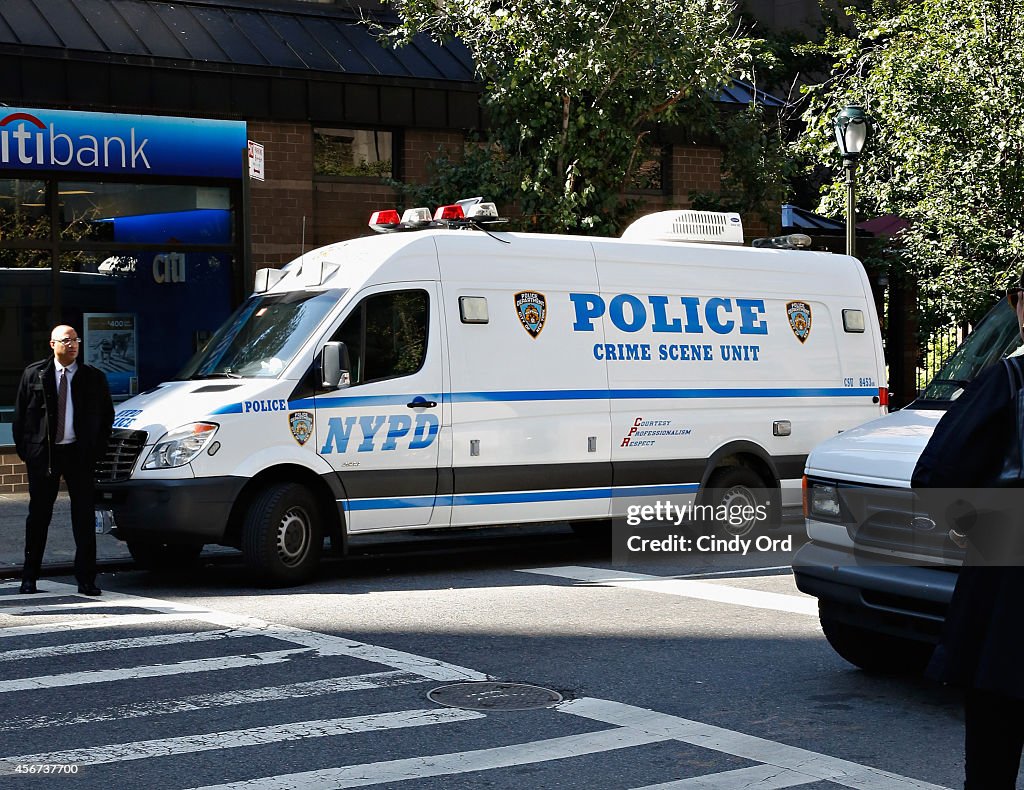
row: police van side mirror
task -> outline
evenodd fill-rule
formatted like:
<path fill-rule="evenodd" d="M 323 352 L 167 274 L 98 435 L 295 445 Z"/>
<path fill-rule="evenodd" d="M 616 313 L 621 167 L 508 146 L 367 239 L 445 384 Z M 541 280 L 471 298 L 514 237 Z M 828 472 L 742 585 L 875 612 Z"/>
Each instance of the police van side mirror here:
<path fill-rule="evenodd" d="M 325 344 L 321 356 L 321 378 L 322 386 L 326 389 L 339 389 L 348 387 L 350 383 L 350 361 L 346 343 L 339 341 L 331 341 Z"/>

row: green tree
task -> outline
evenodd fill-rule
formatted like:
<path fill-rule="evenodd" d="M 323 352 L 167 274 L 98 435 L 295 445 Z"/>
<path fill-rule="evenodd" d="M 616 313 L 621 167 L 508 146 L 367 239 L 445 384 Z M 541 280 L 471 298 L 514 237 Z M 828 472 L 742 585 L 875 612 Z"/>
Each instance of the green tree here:
<path fill-rule="evenodd" d="M 467 46 L 484 87 L 482 101 L 488 120 L 488 137 L 499 153 L 496 166 L 488 165 L 486 156 L 472 155 L 467 167 L 489 182 L 501 181 L 536 230 L 614 233 L 634 208 L 623 198 L 643 164 L 660 154 L 652 133 L 660 123 L 708 131 L 718 115 L 713 96 L 733 77 L 752 77 L 757 44 L 741 32 L 732 0 L 525 0 L 511 5 L 487 0 L 394 0 L 391 4 L 401 23 L 386 34 L 396 46 L 422 33 L 442 42 L 457 38 Z"/>
<path fill-rule="evenodd" d="M 844 191 L 831 123 L 845 104 L 861 104 L 872 115 L 872 133 L 858 171 L 858 197 L 863 213 L 900 215 L 912 224 L 902 237 L 901 260 L 906 272 L 914 277 L 935 313 L 921 317 L 926 325 L 972 320 L 1010 280 L 1019 275 L 1024 258 L 1021 222 L 1024 199 L 1024 131 L 1019 112 L 1024 104 L 1024 0 L 877 0 L 865 11 L 848 10 L 855 23 L 850 35 L 831 34 L 821 48 L 835 57 L 832 78 L 808 89 L 807 130 L 797 149 L 812 162 L 830 167 L 835 175 L 823 191 L 820 212 L 842 216 Z"/>

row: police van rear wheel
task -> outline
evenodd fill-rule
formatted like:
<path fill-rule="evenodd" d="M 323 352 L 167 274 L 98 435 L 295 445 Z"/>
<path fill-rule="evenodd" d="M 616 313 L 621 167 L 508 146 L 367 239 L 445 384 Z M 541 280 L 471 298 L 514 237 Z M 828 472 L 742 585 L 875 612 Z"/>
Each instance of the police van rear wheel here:
<path fill-rule="evenodd" d="M 249 506 L 243 528 L 242 550 L 246 564 L 264 582 L 273 585 L 291 585 L 307 581 L 313 576 L 321 554 L 323 541 L 318 505 L 312 493 L 304 486 L 294 483 L 280 483 L 270 487 L 258 495 Z"/>
<path fill-rule="evenodd" d="M 767 508 L 766 485 L 760 476 L 748 467 L 740 466 L 720 468 L 714 472 L 708 482 L 706 494 L 702 502 L 714 506 L 716 513 L 725 512 L 735 515 L 725 519 L 715 518 L 713 521 L 716 531 L 726 537 L 745 537 L 759 526 L 764 526 L 764 520 L 756 518 L 757 508 Z"/>

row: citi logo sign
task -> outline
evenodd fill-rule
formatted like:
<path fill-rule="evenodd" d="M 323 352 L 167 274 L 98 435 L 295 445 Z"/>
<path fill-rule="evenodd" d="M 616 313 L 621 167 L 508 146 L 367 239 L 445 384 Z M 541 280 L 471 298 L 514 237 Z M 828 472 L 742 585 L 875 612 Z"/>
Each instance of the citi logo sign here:
<path fill-rule="evenodd" d="M 138 142 L 135 127 L 131 128 L 127 136 L 98 136 L 90 134 L 71 135 L 57 131 L 55 124 L 45 124 L 37 117 L 29 113 L 15 112 L 0 120 L 0 164 L 49 167 L 65 167 L 74 165 L 80 168 L 118 168 L 134 170 L 151 168 L 145 149 L 149 139 L 144 137 Z"/>

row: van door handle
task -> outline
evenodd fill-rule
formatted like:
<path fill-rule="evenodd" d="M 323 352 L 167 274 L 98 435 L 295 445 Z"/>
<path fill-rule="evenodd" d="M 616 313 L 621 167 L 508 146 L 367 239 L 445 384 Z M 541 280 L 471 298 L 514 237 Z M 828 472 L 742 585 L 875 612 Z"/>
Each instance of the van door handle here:
<path fill-rule="evenodd" d="M 418 396 L 410 402 L 406 404 L 408 408 L 434 408 L 437 406 L 437 402 L 433 401 L 429 401 L 419 396 Z"/>

